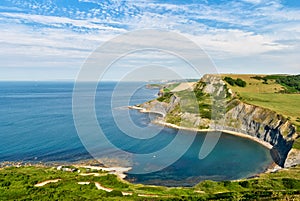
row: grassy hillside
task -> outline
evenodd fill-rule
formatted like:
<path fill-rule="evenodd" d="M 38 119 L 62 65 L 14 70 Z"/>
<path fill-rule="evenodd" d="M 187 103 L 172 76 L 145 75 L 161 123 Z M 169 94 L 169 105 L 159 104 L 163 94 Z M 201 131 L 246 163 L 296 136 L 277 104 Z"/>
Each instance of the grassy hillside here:
<path fill-rule="evenodd" d="M 236 79 L 240 78 L 246 82 L 246 87 L 233 86 L 229 86 L 243 101 L 248 103 L 270 109 L 282 115 L 291 121 L 296 127 L 299 134 L 300 132 L 300 111 L 299 107 L 300 99 L 300 93 L 296 90 L 284 84 L 280 84 L 275 80 L 279 77 L 285 77 L 287 76 L 254 75 L 240 74 L 242 75 L 234 74 L 225 74 L 221 77 L 230 77 Z M 294 146 L 300 150 L 300 139 L 298 139 Z M 263 79 L 258 79 L 260 77 Z"/>
<path fill-rule="evenodd" d="M 116 176 L 100 171 L 98 176 L 83 176 L 76 172 L 65 172 L 49 167 L 13 167 L 0 169 L 0 200 L 221 200 L 239 200 L 243 199 L 252 200 L 270 199 L 275 200 L 281 200 L 285 199 L 292 200 L 300 200 L 300 167 L 294 167 L 287 170 L 282 170 L 278 172 L 269 174 L 264 174 L 259 177 L 255 178 L 237 181 L 226 181 L 220 182 L 204 181 L 192 188 L 171 188 L 156 186 L 147 186 L 139 184 L 135 185 L 119 180 Z M 39 187 L 34 186 L 38 183 L 45 181 L 51 179 L 61 179 L 60 181 Z M 112 192 L 107 192 L 96 188 L 95 183 L 96 182 L 107 188 L 111 188 Z M 122 192 L 133 193 L 131 195 L 122 196 Z M 78 184 L 78 182 L 90 182 L 89 184 L 83 185 Z"/>
<path fill-rule="evenodd" d="M 263 83 L 263 80 L 258 80 L 250 77 L 254 75 L 225 75 L 234 78 L 240 78 L 247 82 L 247 87 L 230 86 L 234 92 L 238 93 L 244 101 L 260 106 L 270 109 L 284 115 L 284 116 L 289 117 L 292 121 L 296 122 L 297 118 L 300 118 L 300 112 L 299 108 L 300 98 L 300 94 L 296 94 L 278 93 L 284 89 L 285 87 L 275 82 L 275 80 L 269 80 L 267 84 Z"/>

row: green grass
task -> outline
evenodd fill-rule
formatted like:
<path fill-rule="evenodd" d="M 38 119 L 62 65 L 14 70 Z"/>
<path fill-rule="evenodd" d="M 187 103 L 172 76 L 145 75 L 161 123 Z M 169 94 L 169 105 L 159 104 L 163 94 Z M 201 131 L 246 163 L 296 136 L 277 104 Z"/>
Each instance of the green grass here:
<path fill-rule="evenodd" d="M 297 119 L 299 119 L 300 117 L 299 102 L 300 104 L 300 94 L 284 94 L 279 92 L 286 90 L 284 86 L 277 83 L 276 80 L 272 80 L 271 78 L 275 79 L 283 75 L 265 76 L 267 75 L 229 75 L 223 75 L 223 77 L 229 76 L 235 79 L 240 78 L 246 81 L 247 86 L 243 88 L 242 87 L 230 86 L 230 88 L 240 96 L 242 100 L 248 103 L 266 108 L 276 112 L 290 119 L 293 124 L 298 125 Z M 264 84 L 263 81 L 252 77 L 267 77 L 268 84 Z"/>
<path fill-rule="evenodd" d="M 275 173 L 262 174 L 257 178 L 248 179 L 237 181 L 223 181 L 219 182 L 209 181 L 204 181 L 191 188 L 179 187 L 174 188 L 157 186 L 150 186 L 139 184 L 132 184 L 120 180 L 113 175 L 108 175 L 102 172 L 104 175 L 99 177 L 91 176 L 80 176 L 79 173 L 64 172 L 48 167 L 15 167 L 0 169 L 0 200 L 171 200 L 218 200 L 222 199 L 229 200 L 238 200 L 255 199 L 260 200 L 263 198 L 269 200 L 277 200 L 290 199 L 299 200 L 300 196 L 300 166 L 288 169 L 279 171 Z M 48 184 L 42 187 L 35 187 L 34 184 L 50 179 L 56 179 L 58 178 L 63 179 L 56 183 Z M 106 187 L 110 187 L 115 190 L 109 193 L 96 188 L 93 182 L 97 181 Z M 150 198 L 139 197 L 138 194 L 145 194 L 159 196 Z M 90 185 L 80 185 L 76 183 L 80 181 L 91 181 Z M 130 196 L 121 196 L 122 191 L 134 193 Z"/>
<path fill-rule="evenodd" d="M 173 94 L 174 93 L 168 92 L 164 92 L 163 95 L 156 99 L 161 102 L 165 102 L 169 103 L 170 101 L 170 99 Z"/>
<path fill-rule="evenodd" d="M 283 85 L 277 83 L 276 79 L 283 77 L 282 75 L 223 75 L 223 77 L 229 76 L 235 79 L 241 78 L 247 82 L 247 86 L 243 88 L 242 87 L 230 86 L 230 87 L 243 102 L 245 102 L 275 111 L 277 113 L 282 115 L 290 121 L 296 128 L 296 132 L 300 135 L 300 112 L 299 108 L 300 98 L 300 93 L 280 93 L 284 91 L 294 92 L 294 89 L 283 84 Z M 293 148 L 300 149 L 300 137 L 294 141 Z"/>
<path fill-rule="evenodd" d="M 180 115 L 181 109 L 179 105 L 177 105 L 171 112 L 166 115 L 166 122 L 169 123 L 174 124 L 178 126 L 180 126 L 181 121 L 181 117 Z"/>
<path fill-rule="evenodd" d="M 222 75 L 223 79 L 229 78 L 235 82 L 237 80 L 242 80 L 246 84 L 241 87 L 236 85 L 232 86 L 228 85 L 227 88 L 229 88 L 233 91 L 235 95 L 234 97 L 230 96 L 230 101 L 233 98 L 239 99 L 244 102 L 266 108 L 279 114 L 280 114 L 290 121 L 296 127 L 296 131 L 300 134 L 300 112 L 299 108 L 300 98 L 300 93 L 281 93 L 287 90 L 284 85 L 280 84 L 275 80 L 284 76 L 282 75 L 251 75 L 243 74 L 241 75 L 233 74 Z M 165 92 L 163 96 L 158 98 L 159 101 L 169 103 L 172 93 L 181 98 L 181 111 L 182 113 L 186 112 L 194 114 L 198 113 L 201 118 L 212 119 L 212 111 L 216 112 L 220 110 L 220 114 L 224 113 L 237 105 L 239 101 L 231 101 L 231 104 L 226 108 L 217 108 L 215 104 L 212 103 L 212 97 L 202 92 L 202 89 L 205 85 L 205 83 L 199 82 L 196 84 L 193 92 L 187 90 L 171 93 L 169 88 L 165 88 Z M 167 122 L 179 125 L 181 120 L 181 118 L 177 111 L 173 111 L 172 113 L 168 114 L 166 118 Z M 294 140 L 295 142 L 292 148 L 300 149 L 300 138 Z M 218 119 L 222 117 L 221 115 L 218 116 L 214 113 L 214 118 Z M 174 88 L 179 85 L 173 84 L 169 87 Z M 229 97 L 227 93 L 227 101 Z M 198 108 L 194 108 L 198 106 Z"/>
<path fill-rule="evenodd" d="M 286 94 L 264 93 L 242 92 L 240 92 L 240 94 L 243 100 L 249 103 L 267 108 L 277 112 L 278 113 L 283 115 L 288 118 L 289 116 L 294 123 L 300 115 L 299 105 L 300 101 L 300 94 Z"/>
<path fill-rule="evenodd" d="M 182 83 L 173 83 L 171 84 L 167 84 L 165 88 L 164 87 L 164 91 L 167 90 L 165 91 L 170 91 L 174 89 Z"/>

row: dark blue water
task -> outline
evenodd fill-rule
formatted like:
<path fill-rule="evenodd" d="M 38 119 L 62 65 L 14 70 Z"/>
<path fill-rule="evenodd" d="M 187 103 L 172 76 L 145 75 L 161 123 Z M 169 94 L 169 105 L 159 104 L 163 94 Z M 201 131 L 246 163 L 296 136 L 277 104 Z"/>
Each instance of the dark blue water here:
<path fill-rule="evenodd" d="M 87 127 L 86 132 L 78 135 L 72 115 L 72 101 L 73 83 L 35 82 L 0 82 L 0 161 L 36 161 L 49 162 L 53 161 L 72 162 L 93 158 L 84 146 L 88 146 L 89 151 L 93 151 L 92 156 L 99 158 L 115 158 L 125 165 L 133 167 L 128 176 L 128 180 L 139 183 L 175 186 L 191 186 L 204 179 L 221 180 L 237 179 L 251 176 L 264 170 L 272 161 L 268 150 L 255 142 L 226 134 L 222 135 L 215 149 L 204 159 L 200 160 L 198 154 L 206 134 L 204 133 L 197 135 L 188 149 L 179 159 L 161 170 L 144 174 L 134 174 L 141 169 L 163 167 L 163 160 L 169 160 L 165 157 L 159 160 L 160 155 L 155 154 L 171 143 L 178 134 L 176 130 L 149 124 L 152 115 L 140 113 L 135 110 L 127 110 L 126 97 L 131 96 L 129 104 L 141 103 L 154 98 L 157 91 L 141 87 L 134 93 L 125 90 L 133 83 L 125 83 L 122 90 L 115 94 L 115 103 L 112 107 L 111 101 L 112 93 L 116 84 L 111 82 L 102 83 L 98 86 L 95 101 L 96 118 L 108 141 L 120 150 L 111 149 L 111 147 L 99 140 L 98 131 L 92 128 L 89 121 L 82 123 Z M 122 130 L 116 123 L 116 116 L 121 119 L 129 113 L 132 120 L 137 127 L 147 129 L 142 132 L 136 132 L 134 137 L 128 136 L 126 131 Z M 182 143 L 192 138 L 189 132 L 180 133 Z M 175 149 L 169 150 L 168 157 L 172 158 L 183 145 L 179 144 Z M 137 154 L 153 154 L 153 159 L 136 157 Z M 128 124 L 128 130 L 135 130 Z M 158 134 L 151 136 L 151 132 L 158 132 Z M 81 109 L 86 110 L 84 103 Z M 82 96 L 86 96 L 83 90 Z M 87 144 L 83 140 L 87 138 Z"/>

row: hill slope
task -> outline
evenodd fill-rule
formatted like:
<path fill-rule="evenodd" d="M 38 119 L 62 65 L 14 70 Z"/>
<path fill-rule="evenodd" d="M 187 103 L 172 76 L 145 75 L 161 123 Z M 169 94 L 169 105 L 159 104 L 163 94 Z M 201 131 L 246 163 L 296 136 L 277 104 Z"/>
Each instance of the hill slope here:
<path fill-rule="evenodd" d="M 192 188 L 182 187 L 171 188 L 158 186 L 147 186 L 139 184 L 131 184 L 117 178 L 115 175 L 107 174 L 107 172 L 99 171 L 86 174 L 75 172 L 65 172 L 52 167 L 43 167 L 39 166 L 27 166 L 0 168 L 0 200 L 179 200 L 260 200 L 300 200 L 300 168 L 299 166 L 280 171 L 270 174 L 263 174 L 258 177 L 254 178 L 236 181 L 224 181 L 218 182 L 208 181 L 204 181 Z M 37 184 L 51 180 L 57 182 L 48 183 L 42 186 Z M 103 188 L 97 188 L 100 184 Z M 81 168 L 82 172 L 86 170 Z"/>
<path fill-rule="evenodd" d="M 233 131 L 248 135 L 255 137 L 272 145 L 272 155 L 275 162 L 282 167 L 292 165 L 300 162 L 299 153 L 294 151 L 293 158 L 285 164 L 288 155 L 293 145 L 298 148 L 299 135 L 297 133 L 297 129 L 299 132 L 299 125 L 297 125 L 298 114 L 299 110 L 296 106 L 300 97 L 300 94 L 282 94 L 278 92 L 286 92 L 285 87 L 274 80 L 268 79 L 266 84 L 263 79 L 257 79 L 257 75 L 224 75 L 220 76 L 214 75 L 204 75 L 199 81 L 189 88 L 181 91 L 173 91 L 165 88 L 160 91 L 160 96 L 158 99 L 139 105 L 147 111 L 163 114 L 163 117 L 158 119 L 159 123 L 164 122 L 178 126 L 194 129 L 213 129 Z M 278 103 L 276 97 L 284 99 Z M 231 85 L 227 83 L 232 81 Z"/>

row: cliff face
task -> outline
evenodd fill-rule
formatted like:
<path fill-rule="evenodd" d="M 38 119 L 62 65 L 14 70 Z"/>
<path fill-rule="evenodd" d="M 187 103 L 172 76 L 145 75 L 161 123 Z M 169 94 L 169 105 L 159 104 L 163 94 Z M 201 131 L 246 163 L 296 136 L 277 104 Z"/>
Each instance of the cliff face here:
<path fill-rule="evenodd" d="M 161 102 L 157 100 L 153 100 L 142 104 L 140 105 L 138 105 L 146 110 L 146 111 L 159 114 L 163 116 L 164 117 L 169 113 L 174 110 L 174 109 L 180 102 L 180 98 L 175 95 L 172 95 L 169 102 Z"/>
<path fill-rule="evenodd" d="M 273 111 L 253 105 L 245 103 L 237 99 L 233 93 L 222 80 L 222 79 L 214 75 L 205 75 L 194 87 L 194 93 L 201 91 L 207 96 L 209 95 L 214 97 L 213 101 L 214 105 L 224 105 L 222 115 L 215 119 L 204 117 L 201 113 L 206 111 L 200 109 L 200 114 L 195 114 L 177 109 L 183 105 L 182 98 L 174 94 L 166 101 L 161 101 L 155 100 L 139 105 L 148 111 L 155 112 L 162 114 L 161 119 L 170 123 L 177 124 L 175 122 L 168 122 L 168 120 L 168 116 L 177 116 L 180 120 L 179 124 L 185 126 L 181 122 L 188 122 L 187 125 L 192 128 L 212 128 L 213 124 L 213 129 L 228 130 L 237 132 L 252 136 L 269 143 L 273 146 L 270 152 L 275 162 L 282 167 L 295 164 L 289 162 L 285 164 L 285 162 L 292 147 L 294 140 L 297 136 L 295 128 L 287 119 Z M 222 111 L 222 107 L 218 107 L 214 110 Z M 295 155 L 297 160 L 292 161 L 300 161 L 299 156 Z M 201 108 L 201 103 L 198 107 Z"/>
<path fill-rule="evenodd" d="M 224 126 L 225 130 L 231 130 L 235 131 L 256 137 L 272 145 L 273 149 L 271 150 L 271 154 L 275 162 L 282 167 L 283 167 L 288 154 L 292 147 L 294 141 L 294 137 L 296 134 L 294 126 L 284 118 L 274 112 L 267 109 L 248 104 L 238 101 L 238 104 L 226 113 L 225 118 L 225 122 Z"/>

